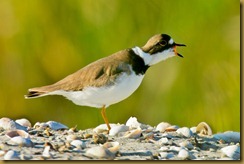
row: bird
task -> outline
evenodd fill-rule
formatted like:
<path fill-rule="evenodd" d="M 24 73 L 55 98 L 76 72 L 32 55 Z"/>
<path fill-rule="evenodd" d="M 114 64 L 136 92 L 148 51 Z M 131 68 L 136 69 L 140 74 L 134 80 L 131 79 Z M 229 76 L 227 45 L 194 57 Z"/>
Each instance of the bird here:
<path fill-rule="evenodd" d="M 144 46 L 141 47 L 137 46 L 119 51 L 113 54 L 93 62 L 53 84 L 40 87 L 30 88 L 25 96 L 26 99 L 35 98 L 51 95 L 61 95 L 72 101 L 74 104 L 82 106 L 87 106 L 101 109 L 101 114 L 103 119 L 106 124 L 108 132 L 109 132 L 111 128 L 106 114 L 106 110 L 110 105 L 115 104 L 127 98 L 138 89 L 143 79 L 148 68 L 162 61 L 175 56 L 184 57 L 176 51 L 176 47 L 181 46 L 187 46 L 184 44 L 175 43 L 171 36 L 164 34 L 156 34 L 149 39 Z"/>

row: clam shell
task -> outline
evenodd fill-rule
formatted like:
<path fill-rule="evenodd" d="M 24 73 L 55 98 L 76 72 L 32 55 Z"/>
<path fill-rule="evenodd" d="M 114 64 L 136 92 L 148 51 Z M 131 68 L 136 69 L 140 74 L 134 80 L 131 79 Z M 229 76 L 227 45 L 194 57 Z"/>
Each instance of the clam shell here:
<path fill-rule="evenodd" d="M 116 154 L 118 152 L 119 148 L 119 142 L 106 142 L 103 146 L 103 147 L 108 149 L 111 153 Z"/>
<path fill-rule="evenodd" d="M 23 119 L 18 119 L 14 122 L 16 122 L 21 125 L 25 127 L 31 127 L 31 125 L 30 121 L 25 118 L 21 118 Z"/>
<path fill-rule="evenodd" d="M 91 148 L 90 148 L 87 150 L 85 154 L 86 154 L 86 156 L 98 158 L 114 159 L 115 158 L 115 154 L 109 151 L 110 150 L 102 146 L 96 146 Z"/>
<path fill-rule="evenodd" d="M 79 149 L 82 149 L 86 148 L 86 142 L 85 141 L 77 140 L 73 140 L 70 144 L 74 146 Z"/>
<path fill-rule="evenodd" d="M 76 135 L 72 134 L 71 134 L 66 137 L 66 138 L 68 142 L 78 139 L 78 137 Z"/>
<path fill-rule="evenodd" d="M 127 120 L 126 125 L 127 126 L 131 127 L 129 128 L 131 129 L 140 128 L 141 127 L 141 123 L 138 122 L 136 117 L 131 117 Z"/>
<path fill-rule="evenodd" d="M 0 127 L 4 129 L 5 130 L 15 130 L 17 129 L 27 131 L 27 128 L 23 126 L 22 126 L 16 122 L 8 118 L 4 117 L 0 119 Z"/>
<path fill-rule="evenodd" d="M 223 153 L 225 155 L 236 160 L 240 159 L 240 147 L 236 145 L 230 145 L 232 146 L 227 146 L 221 149 L 221 150 Z"/>
<path fill-rule="evenodd" d="M 170 132 L 175 131 L 180 128 L 178 127 L 180 126 L 174 125 L 168 127 L 164 130 L 167 132 Z"/>
<path fill-rule="evenodd" d="M 178 129 L 177 129 L 176 133 L 177 131 L 177 133 L 189 138 L 189 137 L 193 136 L 193 134 L 191 130 L 187 127 L 183 127 Z"/>
<path fill-rule="evenodd" d="M 131 130 L 125 133 L 124 136 L 125 138 L 129 138 L 136 139 L 140 137 L 142 133 L 142 132 L 141 128 L 136 128 L 138 129 Z"/>
<path fill-rule="evenodd" d="M 33 147 L 34 145 L 30 138 L 24 138 L 20 136 L 16 136 L 16 137 L 11 138 L 11 140 L 9 140 L 15 144 L 20 145 L 18 146 L 29 147 Z"/>
<path fill-rule="evenodd" d="M 200 135 L 206 135 L 211 136 L 212 135 L 212 131 L 209 125 L 205 122 L 202 122 L 198 124 L 196 128 L 196 133 Z"/>
<path fill-rule="evenodd" d="M 53 130 L 62 130 L 67 129 L 69 128 L 65 125 L 55 121 L 49 121 L 45 123 Z"/>
<path fill-rule="evenodd" d="M 234 142 L 235 143 L 239 143 L 240 141 L 240 132 L 236 132 L 228 131 L 226 132 L 213 135 L 213 137 L 219 140 L 223 140 L 228 143 Z"/>
<path fill-rule="evenodd" d="M 194 147 L 191 142 L 190 142 L 186 140 L 184 141 L 179 143 L 179 146 L 184 147 L 188 149 L 193 149 Z"/>
<path fill-rule="evenodd" d="M 5 134 L 10 138 L 10 142 L 11 142 L 20 146 L 31 147 L 35 146 L 34 145 L 30 138 L 29 134 L 26 132 L 22 130 L 12 130 L 14 131 L 10 131 Z"/>
<path fill-rule="evenodd" d="M 110 129 L 109 134 L 111 136 L 115 136 L 119 133 L 121 132 L 125 132 L 129 130 L 129 126 L 123 125 L 116 125 L 118 126 L 114 126 Z"/>
<path fill-rule="evenodd" d="M 48 124 L 44 123 L 36 122 L 34 126 L 32 126 L 36 129 L 44 129 L 48 127 Z"/>
<path fill-rule="evenodd" d="M 23 138 L 29 138 L 30 137 L 28 133 L 22 130 L 11 130 L 13 131 L 9 131 L 5 134 L 10 138 L 14 138 L 13 137 L 19 136 Z"/>
<path fill-rule="evenodd" d="M 109 131 L 108 130 L 107 125 L 105 124 L 100 124 L 102 125 L 98 125 L 97 127 L 93 129 L 93 132 L 97 133 L 101 133 Z M 112 129 L 114 126 L 117 126 L 117 124 L 109 124 Z"/>
<path fill-rule="evenodd" d="M 159 123 L 156 127 L 156 131 L 158 131 L 162 133 L 166 130 L 165 129 L 171 126 L 172 125 L 166 122 L 163 122 Z"/>
<path fill-rule="evenodd" d="M 12 150 L 9 150 L 4 156 L 4 160 L 19 160 L 19 155 L 16 151 Z"/>

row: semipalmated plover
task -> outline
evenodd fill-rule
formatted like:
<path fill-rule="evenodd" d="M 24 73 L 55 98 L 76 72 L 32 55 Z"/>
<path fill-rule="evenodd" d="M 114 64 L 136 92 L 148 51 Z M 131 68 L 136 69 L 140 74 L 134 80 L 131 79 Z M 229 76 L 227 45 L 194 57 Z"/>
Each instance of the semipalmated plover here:
<path fill-rule="evenodd" d="M 146 44 L 142 47 L 136 47 L 122 50 L 104 58 L 98 60 L 57 82 L 51 85 L 34 88 L 29 89 L 29 93 L 24 98 L 35 98 L 50 95 L 62 95 L 77 105 L 94 107 L 103 109 L 100 111 L 109 131 L 111 129 L 105 112 L 107 107 L 123 100 L 130 96 L 140 85 L 148 68 L 153 65 L 161 61 L 174 56 L 184 57 L 175 51 L 177 46 L 186 46 L 183 44 L 177 44 L 169 35 L 163 34 L 157 34 L 150 38 Z"/>

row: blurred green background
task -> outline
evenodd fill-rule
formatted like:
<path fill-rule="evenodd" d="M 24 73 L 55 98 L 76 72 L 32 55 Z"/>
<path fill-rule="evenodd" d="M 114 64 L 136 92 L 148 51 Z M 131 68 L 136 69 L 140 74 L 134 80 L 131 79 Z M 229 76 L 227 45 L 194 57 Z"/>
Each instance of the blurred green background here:
<path fill-rule="evenodd" d="M 26 100 L 23 95 L 27 93 L 28 88 L 51 84 L 83 67 L 91 62 L 125 48 L 137 46 L 143 46 L 152 35 L 160 33 L 170 34 L 177 43 L 185 43 L 187 47 L 178 47 L 178 52 L 182 54 L 184 58 L 175 57 L 162 62 L 150 68 L 147 73 L 142 84 L 134 94 L 120 103 L 110 106 L 107 110 L 107 115 L 111 123 L 125 123 L 130 116 L 136 116 L 140 122 L 154 126 L 162 121 L 181 126 L 196 126 L 199 122 L 204 121 L 210 125 L 215 133 L 229 130 L 240 131 L 240 6 L 239 1 L 227 0 L 176 0 L 172 1 L 164 0 L 47 0 L 0 0 L 0 117 L 8 117 L 14 119 L 25 117 L 33 123 L 53 120 L 58 121 L 70 127 L 78 125 L 78 129 L 91 128 L 103 123 L 99 109 L 82 106 L 77 106 L 60 96 L 50 96 L 37 99 Z"/>

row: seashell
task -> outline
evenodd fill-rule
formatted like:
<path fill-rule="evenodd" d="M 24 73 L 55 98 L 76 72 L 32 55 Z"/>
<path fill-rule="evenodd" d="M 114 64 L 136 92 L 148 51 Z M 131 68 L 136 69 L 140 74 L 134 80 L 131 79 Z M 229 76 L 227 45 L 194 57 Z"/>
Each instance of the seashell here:
<path fill-rule="evenodd" d="M 115 154 L 109 151 L 110 150 L 102 146 L 96 146 L 94 147 L 93 147 L 87 150 L 85 154 L 86 156 L 91 157 L 100 158 L 113 159 L 115 158 Z"/>
<path fill-rule="evenodd" d="M 181 142 L 180 141 L 179 146 L 184 147 L 188 149 L 193 149 L 194 147 L 191 142 L 190 142 L 186 140 L 186 141 Z"/>
<path fill-rule="evenodd" d="M 196 127 L 191 127 L 190 130 L 194 133 L 196 133 Z"/>
<path fill-rule="evenodd" d="M 174 157 L 175 156 L 174 153 L 170 152 L 169 153 L 167 152 L 161 152 L 158 154 L 162 157 L 160 158 L 164 158 L 169 159 Z"/>
<path fill-rule="evenodd" d="M 12 150 L 9 150 L 4 156 L 4 160 L 19 160 L 19 155 L 16 151 Z"/>
<path fill-rule="evenodd" d="M 93 132 L 97 133 L 101 133 L 106 132 L 108 131 L 107 126 L 106 124 L 102 124 L 93 129 Z M 117 126 L 117 124 L 109 124 L 112 129 L 114 126 Z"/>
<path fill-rule="evenodd" d="M 175 131 L 179 134 L 189 138 L 189 136 L 190 138 L 193 134 L 189 128 L 187 127 L 183 127 L 176 130 L 178 131 Z"/>
<path fill-rule="evenodd" d="M 178 157 L 184 159 L 190 158 L 189 157 L 190 155 L 188 151 L 184 149 L 181 149 L 178 154 Z"/>
<path fill-rule="evenodd" d="M 163 122 L 159 123 L 156 127 L 156 131 L 158 131 L 162 133 L 166 130 L 165 129 L 171 126 L 172 125 L 166 122 Z"/>
<path fill-rule="evenodd" d="M 44 123 L 36 122 L 34 126 L 32 126 L 36 129 L 44 129 L 48 127 L 48 124 Z"/>
<path fill-rule="evenodd" d="M 228 131 L 226 132 L 213 135 L 214 138 L 219 140 L 223 140 L 228 143 L 234 142 L 235 143 L 239 143 L 240 141 L 240 132 L 236 132 Z"/>
<path fill-rule="evenodd" d="M 33 147 L 34 145 L 30 138 L 24 138 L 20 136 L 16 136 L 16 137 L 11 138 L 10 142 L 11 140 L 11 142 L 20 146 L 27 147 Z"/>
<path fill-rule="evenodd" d="M 103 134 L 96 134 L 96 132 L 93 136 L 93 139 L 94 143 L 101 144 L 105 144 L 103 143 L 107 142 L 108 138 L 109 137 L 107 137 Z"/>
<path fill-rule="evenodd" d="M 230 145 L 232 146 L 227 146 L 221 149 L 222 153 L 227 156 L 234 159 L 235 160 L 241 159 L 240 158 L 240 147 L 236 145 Z"/>
<path fill-rule="evenodd" d="M 6 154 L 7 153 L 3 150 L 0 150 L 0 157 Z"/>
<path fill-rule="evenodd" d="M 44 151 L 43 149 L 42 157 L 45 159 L 53 158 L 53 156 L 50 152 L 50 149 L 54 147 L 48 142 L 46 142 L 44 146 Z"/>
<path fill-rule="evenodd" d="M 62 130 L 67 129 L 69 128 L 65 125 L 55 121 L 49 121 L 45 123 L 53 130 Z"/>
<path fill-rule="evenodd" d="M 132 130 L 125 133 L 124 136 L 126 138 L 136 139 L 140 137 L 142 133 L 142 132 L 141 128 L 137 128 L 137 129 Z"/>
<path fill-rule="evenodd" d="M 0 119 L 0 127 L 4 129 L 5 130 L 15 130 L 17 129 L 27 131 L 27 128 L 23 126 L 22 126 L 16 122 L 8 118 L 4 117 Z"/>
<path fill-rule="evenodd" d="M 114 136 L 121 132 L 125 132 L 129 130 L 129 126 L 123 125 L 116 125 L 118 126 L 114 126 L 110 129 L 109 134 L 110 136 Z"/>
<path fill-rule="evenodd" d="M 164 137 L 157 141 L 158 144 L 161 145 L 167 144 L 169 140 L 165 137 Z"/>
<path fill-rule="evenodd" d="M 174 146 L 170 146 L 169 150 L 178 152 L 182 149 L 180 147 Z"/>
<path fill-rule="evenodd" d="M 27 127 L 29 127 L 30 129 L 31 125 L 30 121 L 24 118 L 20 119 L 15 120 L 15 122 L 16 122 L 22 126 Z"/>
<path fill-rule="evenodd" d="M 77 140 L 73 140 L 70 144 L 74 146 L 78 149 L 80 150 L 86 148 L 86 142 L 85 141 Z"/>
<path fill-rule="evenodd" d="M 211 136 L 212 135 L 212 131 L 209 125 L 205 122 L 202 122 L 198 124 L 196 128 L 196 133 L 200 135 L 206 135 Z"/>
<path fill-rule="evenodd" d="M 119 142 L 106 142 L 103 146 L 103 147 L 108 149 L 111 153 L 116 154 L 118 152 L 119 148 Z"/>
<path fill-rule="evenodd" d="M 66 139 L 68 142 L 78 139 L 78 137 L 76 135 L 72 134 L 71 134 L 67 136 Z"/>
<path fill-rule="evenodd" d="M 180 126 L 174 125 L 168 127 L 164 130 L 167 132 L 170 132 L 175 131 L 180 128 L 178 127 Z"/>
<path fill-rule="evenodd" d="M 25 138 L 29 138 L 30 137 L 28 133 L 22 130 L 13 130 L 6 133 L 6 135 L 10 138 L 12 138 L 18 136 Z"/>
<path fill-rule="evenodd" d="M 130 129 L 140 128 L 141 127 L 141 123 L 138 122 L 136 117 L 131 117 L 127 120 L 126 125 L 127 127 L 128 125 Z"/>
<path fill-rule="evenodd" d="M 29 136 L 29 134 L 22 130 L 12 130 L 14 131 L 10 131 L 5 134 L 10 138 L 10 142 L 11 142 L 20 146 L 31 147 L 35 146 L 34 145 Z"/>

